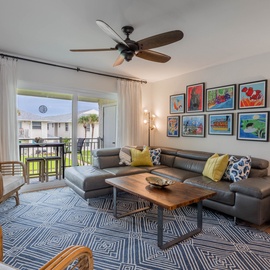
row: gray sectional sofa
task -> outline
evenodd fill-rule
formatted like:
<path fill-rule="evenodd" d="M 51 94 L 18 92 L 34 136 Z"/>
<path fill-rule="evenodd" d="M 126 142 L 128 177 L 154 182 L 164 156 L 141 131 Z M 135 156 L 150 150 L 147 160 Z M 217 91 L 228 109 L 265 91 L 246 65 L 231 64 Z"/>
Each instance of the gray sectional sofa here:
<path fill-rule="evenodd" d="M 251 170 L 248 178 L 237 182 L 233 182 L 223 179 L 220 181 L 216 182 L 202 175 L 203 170 L 206 162 L 214 153 L 198 151 L 193 151 L 171 148 L 161 147 L 161 152 L 160 161 L 162 165 L 133 167 L 119 164 L 119 156 L 120 148 L 101 149 L 93 150 L 93 165 L 89 166 L 79 166 L 67 168 L 65 172 L 65 181 L 72 189 L 85 199 L 104 195 L 112 192 L 112 187 L 105 182 L 105 179 L 114 177 L 147 172 L 160 176 L 183 182 L 192 185 L 212 190 L 216 192 L 215 196 L 209 199 L 203 201 L 204 206 L 224 213 L 232 216 L 255 224 L 260 225 L 270 220 L 270 176 L 267 177 L 269 162 L 263 159 L 252 157 Z"/>

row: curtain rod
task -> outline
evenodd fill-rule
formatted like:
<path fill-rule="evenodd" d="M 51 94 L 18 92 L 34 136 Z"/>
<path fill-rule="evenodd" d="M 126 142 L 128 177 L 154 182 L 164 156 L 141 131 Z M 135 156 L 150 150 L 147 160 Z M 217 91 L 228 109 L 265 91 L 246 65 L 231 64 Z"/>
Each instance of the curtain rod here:
<path fill-rule="evenodd" d="M 62 65 L 54 64 L 46 62 L 35 60 L 30 59 L 16 56 L 4 54 L 1 53 L 0 55 L 3 59 L 5 57 L 20 60 L 36 63 L 50 66 L 57 67 L 65 69 L 73 70 L 79 72 L 83 72 L 92 74 L 97 75 L 109 77 L 119 79 L 124 79 L 126 80 L 139 82 L 147 84 L 147 82 L 146 80 L 142 80 L 129 78 L 113 75 L 106 74 L 97 72 L 90 71 L 82 69 L 78 68 L 80 67 L 75 68 Z"/>

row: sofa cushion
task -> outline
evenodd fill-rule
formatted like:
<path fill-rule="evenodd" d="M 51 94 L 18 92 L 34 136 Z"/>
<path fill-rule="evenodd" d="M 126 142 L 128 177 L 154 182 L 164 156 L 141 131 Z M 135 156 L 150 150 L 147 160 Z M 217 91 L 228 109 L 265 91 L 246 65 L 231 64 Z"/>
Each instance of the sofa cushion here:
<path fill-rule="evenodd" d="M 204 168 L 206 162 L 205 161 L 185 158 L 179 157 L 175 157 L 173 165 L 173 167 L 189 171 L 197 173 L 202 174 L 202 172 Z"/>
<path fill-rule="evenodd" d="M 234 182 L 236 182 L 240 180 L 247 179 L 249 175 L 251 168 L 251 157 L 249 156 L 243 157 L 239 159 L 237 157 L 233 156 L 231 156 L 229 160 L 229 162 L 224 174 L 224 178 L 230 180 Z"/>
<path fill-rule="evenodd" d="M 112 174 L 101 169 L 99 169 L 93 166 L 76 166 L 74 167 L 66 168 L 65 173 L 65 178 L 76 186 L 85 191 L 105 188 L 110 186 L 105 181 L 105 179 L 113 176 Z"/>
<path fill-rule="evenodd" d="M 198 176 L 201 174 L 194 172 L 193 172 L 186 170 L 182 170 L 182 169 L 166 167 L 167 168 L 154 169 L 156 170 L 151 171 L 152 174 L 160 176 L 174 180 L 180 181 L 182 182 L 186 179 L 192 177 Z"/>
<path fill-rule="evenodd" d="M 142 150 L 144 151 L 141 151 L 137 149 L 132 148 L 131 150 L 131 154 L 132 158 L 131 166 L 153 166 L 153 164 L 150 155 L 149 149 L 150 148 L 146 147 Z"/>
<path fill-rule="evenodd" d="M 101 148 L 99 149 L 94 149 L 91 151 L 92 155 L 96 157 L 105 156 L 112 156 L 119 155 L 120 148 Z"/>
<path fill-rule="evenodd" d="M 208 158 L 208 159 L 205 165 L 204 169 L 202 173 L 203 175 L 209 177 L 211 180 L 216 181 L 220 181 L 224 173 L 227 166 L 229 157 L 226 153 L 226 155 L 219 156 L 217 153 Z"/>
<path fill-rule="evenodd" d="M 17 188 L 24 185 L 25 184 L 25 180 L 24 180 L 23 176 L 17 175 L 3 175 L 3 195 L 5 195 L 12 191 L 13 191 Z"/>
<path fill-rule="evenodd" d="M 226 180 L 223 180 L 216 182 L 205 176 L 199 176 L 197 177 L 189 178 L 184 181 L 184 183 L 190 184 L 199 187 L 209 189 L 216 192 L 216 195 L 215 195 L 208 200 L 211 200 L 228 205 L 234 205 L 235 201 L 235 193 L 230 190 L 230 186 L 231 182 Z"/>
<path fill-rule="evenodd" d="M 96 168 L 102 169 L 110 167 L 122 166 L 120 165 L 119 164 L 119 153 L 118 155 L 110 156 L 105 156 L 93 157 L 93 166 L 98 167 Z"/>
<path fill-rule="evenodd" d="M 162 152 L 160 156 L 160 160 L 161 164 L 169 167 L 172 167 L 175 159 L 175 156 L 166 154 L 163 153 L 163 149 Z"/>
<path fill-rule="evenodd" d="M 177 150 L 177 156 L 189 159 L 199 160 L 203 161 L 207 161 L 208 158 L 214 154 L 212 153 L 200 151 L 189 150 L 185 150 L 181 149 L 182 150 Z"/>
<path fill-rule="evenodd" d="M 135 174 L 148 172 L 147 167 L 145 168 L 136 167 L 129 166 L 125 166 L 121 167 L 117 167 L 107 168 L 103 170 L 115 176 L 121 176 Z"/>

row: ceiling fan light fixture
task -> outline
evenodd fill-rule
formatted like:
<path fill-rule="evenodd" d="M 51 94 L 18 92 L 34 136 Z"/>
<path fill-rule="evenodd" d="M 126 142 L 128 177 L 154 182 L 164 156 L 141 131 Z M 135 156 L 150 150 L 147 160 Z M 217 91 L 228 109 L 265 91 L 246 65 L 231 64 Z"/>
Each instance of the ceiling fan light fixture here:
<path fill-rule="evenodd" d="M 124 51 L 123 54 L 126 61 L 129 62 L 131 59 L 132 61 L 133 55 L 134 57 L 134 52 L 132 51 Z"/>

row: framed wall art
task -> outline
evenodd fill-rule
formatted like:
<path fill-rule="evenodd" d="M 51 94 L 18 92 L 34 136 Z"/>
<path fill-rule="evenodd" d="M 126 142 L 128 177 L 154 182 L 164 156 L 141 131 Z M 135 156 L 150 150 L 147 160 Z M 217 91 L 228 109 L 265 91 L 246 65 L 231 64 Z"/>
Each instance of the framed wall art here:
<path fill-rule="evenodd" d="M 210 88 L 206 89 L 206 111 L 216 111 L 227 110 L 231 110 L 235 109 L 236 91 L 236 86 L 237 85 L 233 84 L 231 85 L 221 86 L 213 88 Z"/>
<path fill-rule="evenodd" d="M 183 115 L 182 118 L 182 136 L 187 137 L 205 137 L 205 115 Z"/>
<path fill-rule="evenodd" d="M 187 98 L 186 107 L 186 112 L 203 112 L 204 108 L 204 94 L 205 84 L 203 83 L 197 83 L 199 84 L 188 85 L 186 88 L 186 100 Z"/>
<path fill-rule="evenodd" d="M 239 84 L 238 93 L 239 98 L 238 107 L 240 109 L 261 108 L 262 108 L 266 107 L 267 97 L 267 80 L 260 80 L 262 81 L 257 81 L 246 83 Z"/>
<path fill-rule="evenodd" d="M 179 125 L 180 117 L 178 116 L 168 116 L 167 119 L 167 136 L 170 137 L 179 137 L 180 133 L 179 135 L 180 127 L 180 123 Z"/>
<path fill-rule="evenodd" d="M 233 114 L 231 113 L 227 114 L 213 114 L 209 115 L 208 128 L 208 134 L 211 135 L 233 135 Z"/>
<path fill-rule="evenodd" d="M 170 98 L 170 114 L 184 113 L 185 111 L 185 94 L 178 94 L 176 95 L 171 95 Z"/>
<path fill-rule="evenodd" d="M 264 142 L 268 141 L 269 125 L 268 121 L 269 117 L 269 112 L 250 112 L 246 113 L 238 113 L 237 132 L 237 139 L 239 140 L 260 141 Z"/>

